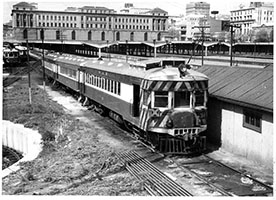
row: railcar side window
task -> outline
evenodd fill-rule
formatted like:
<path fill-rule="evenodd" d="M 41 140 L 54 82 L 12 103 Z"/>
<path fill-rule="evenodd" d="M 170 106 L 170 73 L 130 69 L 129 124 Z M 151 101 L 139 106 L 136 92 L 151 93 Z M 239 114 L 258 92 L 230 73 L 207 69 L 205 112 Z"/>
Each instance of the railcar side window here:
<path fill-rule="evenodd" d="M 195 106 L 203 106 L 204 104 L 204 91 L 197 91 L 199 90 L 195 91 L 194 96 L 195 94 Z"/>
<path fill-rule="evenodd" d="M 190 92 L 188 91 L 177 91 L 179 92 L 175 92 L 174 105 L 175 108 L 180 107 L 189 107 L 190 105 Z"/>
<path fill-rule="evenodd" d="M 155 91 L 154 93 L 155 99 L 154 103 L 154 107 L 168 107 L 168 92 L 166 91 Z"/>

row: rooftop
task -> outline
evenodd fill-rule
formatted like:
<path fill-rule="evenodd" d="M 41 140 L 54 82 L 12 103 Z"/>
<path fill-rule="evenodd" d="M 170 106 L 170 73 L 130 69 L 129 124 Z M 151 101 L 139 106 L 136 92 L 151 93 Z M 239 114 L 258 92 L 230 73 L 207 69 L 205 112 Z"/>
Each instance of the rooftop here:
<path fill-rule="evenodd" d="M 273 112 L 273 70 L 269 67 L 264 69 L 248 68 L 236 67 L 204 66 L 198 69 L 198 71 L 201 72 L 209 77 L 209 90 L 210 96 L 216 97 L 228 101 L 257 109 L 264 110 L 269 112 Z"/>

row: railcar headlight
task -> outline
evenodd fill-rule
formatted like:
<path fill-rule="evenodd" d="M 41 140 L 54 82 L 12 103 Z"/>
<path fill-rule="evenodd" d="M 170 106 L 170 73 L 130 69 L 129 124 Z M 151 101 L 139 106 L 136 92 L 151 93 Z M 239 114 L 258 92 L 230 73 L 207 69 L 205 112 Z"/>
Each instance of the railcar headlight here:
<path fill-rule="evenodd" d="M 172 119 L 169 118 L 166 123 L 166 127 L 169 128 L 173 128 L 173 123 Z"/>

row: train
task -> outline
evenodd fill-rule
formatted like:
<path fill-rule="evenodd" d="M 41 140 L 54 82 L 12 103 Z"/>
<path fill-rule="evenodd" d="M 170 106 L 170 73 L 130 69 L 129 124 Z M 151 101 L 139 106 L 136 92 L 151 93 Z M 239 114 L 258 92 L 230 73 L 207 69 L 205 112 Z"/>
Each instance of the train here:
<path fill-rule="evenodd" d="M 44 59 L 45 73 L 48 78 L 65 86 L 79 95 L 79 100 L 86 106 L 108 116 L 129 130 L 142 140 L 161 153 L 172 154 L 187 154 L 204 151 L 206 147 L 207 111 L 208 89 L 208 77 L 203 74 L 196 71 L 189 65 L 185 64 L 185 59 L 179 58 L 152 58 L 136 61 L 125 61 L 117 59 L 111 59 L 84 57 L 67 54 L 61 54 L 53 52 L 45 52 Z M 29 54 L 41 60 L 41 51 L 34 51 Z"/>
<path fill-rule="evenodd" d="M 3 57 L 4 65 L 7 66 L 12 66 L 19 63 L 20 62 L 19 55 L 19 51 L 14 48 L 8 48 L 4 47 L 3 50 Z"/>
<path fill-rule="evenodd" d="M 18 64 L 21 64 L 27 61 L 27 47 L 22 46 L 18 45 L 14 46 L 4 46 L 3 49 L 3 57 L 4 65 L 9 67 L 18 66 Z"/>

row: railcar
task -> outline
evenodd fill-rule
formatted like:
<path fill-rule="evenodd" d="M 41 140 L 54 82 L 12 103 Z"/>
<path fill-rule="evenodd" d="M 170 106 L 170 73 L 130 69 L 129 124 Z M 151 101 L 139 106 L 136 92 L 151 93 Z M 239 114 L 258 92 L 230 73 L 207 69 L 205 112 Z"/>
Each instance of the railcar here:
<path fill-rule="evenodd" d="M 45 56 L 45 71 L 48 76 L 70 88 L 79 94 L 84 99 L 83 103 L 89 105 L 101 113 L 108 113 L 108 115 L 119 123 L 123 124 L 149 143 L 160 152 L 176 154 L 185 154 L 204 150 L 206 143 L 206 137 L 204 132 L 207 127 L 207 112 L 208 84 L 208 77 L 191 69 L 185 65 L 185 60 L 177 58 L 166 58 L 150 59 L 134 62 L 116 61 L 108 59 L 106 60 L 91 58 L 87 58 L 63 54 L 61 55 L 50 53 Z"/>
<path fill-rule="evenodd" d="M 15 48 L 18 52 L 19 56 L 19 61 L 22 63 L 26 61 L 27 61 L 27 47 L 22 46 L 18 45 L 16 45 Z"/>
<path fill-rule="evenodd" d="M 4 65 L 11 66 L 13 66 L 20 63 L 19 52 L 19 51 L 14 48 L 5 48 L 7 47 L 3 48 L 3 57 Z"/>

